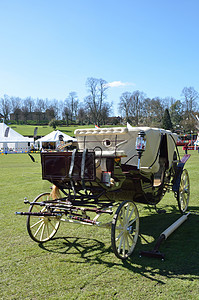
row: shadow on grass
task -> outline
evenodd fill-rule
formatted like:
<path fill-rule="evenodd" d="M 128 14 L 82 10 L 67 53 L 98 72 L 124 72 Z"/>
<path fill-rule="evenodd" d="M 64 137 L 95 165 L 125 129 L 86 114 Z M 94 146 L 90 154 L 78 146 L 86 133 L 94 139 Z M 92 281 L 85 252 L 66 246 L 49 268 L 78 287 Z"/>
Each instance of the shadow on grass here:
<path fill-rule="evenodd" d="M 78 264 L 92 263 L 93 264 L 103 264 L 109 268 L 114 266 L 127 269 L 135 273 L 137 273 L 149 279 L 161 284 L 165 284 L 166 278 L 174 278 L 190 280 L 191 281 L 199 278 L 199 241 L 198 237 L 199 227 L 199 215 L 194 214 L 194 210 L 197 213 L 199 209 L 195 207 L 190 207 L 189 211 L 193 212 L 183 224 L 165 241 L 160 246 L 160 252 L 165 254 L 165 261 L 156 258 L 140 257 L 139 252 L 143 250 L 148 251 L 153 249 L 160 234 L 178 219 L 181 215 L 176 209 L 175 207 L 172 207 L 172 213 L 161 214 L 161 215 L 153 213 L 148 216 L 140 218 L 140 232 L 142 236 L 138 240 L 137 245 L 131 258 L 125 261 L 113 259 L 111 246 L 107 246 L 107 242 L 102 242 L 95 238 L 77 237 L 68 236 L 55 238 L 47 243 L 39 245 L 41 248 L 47 251 L 67 256 L 62 257 L 62 263 L 66 262 Z"/>

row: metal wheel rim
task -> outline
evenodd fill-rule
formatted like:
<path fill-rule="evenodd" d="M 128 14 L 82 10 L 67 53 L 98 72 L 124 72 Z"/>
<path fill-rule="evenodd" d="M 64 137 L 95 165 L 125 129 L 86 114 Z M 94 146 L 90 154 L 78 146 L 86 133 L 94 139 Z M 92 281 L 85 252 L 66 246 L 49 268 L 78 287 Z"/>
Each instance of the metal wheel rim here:
<path fill-rule="evenodd" d="M 42 243 L 50 240 L 56 233 L 59 227 L 60 223 L 60 217 L 53 217 L 37 216 L 33 216 L 29 215 L 27 218 L 27 229 L 30 236 L 33 240 L 39 243 Z M 44 193 L 35 198 L 36 199 L 32 202 L 36 202 L 47 201 L 51 199 L 50 193 Z M 46 207 L 42 207 L 37 205 L 31 205 L 29 211 L 30 212 L 45 212 L 47 211 Z"/>
<path fill-rule="evenodd" d="M 118 258 L 123 259 L 127 259 L 132 253 L 133 252 L 136 245 L 139 233 L 139 216 L 137 208 L 134 202 L 130 201 L 124 201 L 118 208 L 115 215 L 113 219 L 112 228 L 112 232 L 111 236 L 112 240 L 112 247 L 115 254 Z"/>
<path fill-rule="evenodd" d="M 181 212 L 185 212 L 187 210 L 189 202 L 190 190 L 190 184 L 189 179 L 188 172 L 185 168 L 182 173 L 181 178 L 178 194 L 178 202 L 179 208 Z"/>

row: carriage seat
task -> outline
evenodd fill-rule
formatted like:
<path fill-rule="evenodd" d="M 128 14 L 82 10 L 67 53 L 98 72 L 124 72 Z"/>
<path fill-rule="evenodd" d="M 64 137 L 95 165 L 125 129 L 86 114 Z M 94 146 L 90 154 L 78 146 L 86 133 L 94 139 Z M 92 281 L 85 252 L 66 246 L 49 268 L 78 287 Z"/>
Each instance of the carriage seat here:
<path fill-rule="evenodd" d="M 166 167 L 166 159 L 164 157 L 160 157 L 159 160 L 159 168 L 158 172 L 154 173 L 154 181 L 153 186 L 160 186 L 158 185 L 162 184 L 164 177 L 164 175 Z"/>

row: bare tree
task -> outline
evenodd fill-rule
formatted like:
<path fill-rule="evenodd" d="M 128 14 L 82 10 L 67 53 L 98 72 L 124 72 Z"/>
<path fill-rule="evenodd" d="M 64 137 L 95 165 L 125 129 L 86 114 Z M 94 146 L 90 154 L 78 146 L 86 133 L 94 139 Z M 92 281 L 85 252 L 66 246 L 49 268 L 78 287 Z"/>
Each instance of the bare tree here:
<path fill-rule="evenodd" d="M 164 113 L 164 106 L 162 100 L 158 97 L 151 99 L 151 123 L 156 126 L 160 126 L 160 124 L 161 124 Z"/>
<path fill-rule="evenodd" d="M 121 95 L 119 104 L 119 108 L 120 110 L 125 116 L 126 122 L 131 121 L 135 123 L 135 125 L 138 125 L 139 123 L 142 112 L 143 106 L 144 97 L 144 93 L 137 90 L 132 93 L 129 92 L 125 92 Z"/>
<path fill-rule="evenodd" d="M 24 105 L 25 106 L 22 106 L 21 110 L 23 114 L 23 118 L 26 124 L 27 124 L 28 116 L 29 118 L 30 114 L 28 110 L 28 107 Z"/>
<path fill-rule="evenodd" d="M 176 101 L 176 99 L 172 97 L 164 97 L 166 98 L 162 99 L 162 103 L 164 103 L 165 110 L 167 107 L 167 109 L 171 109 L 170 108 Z"/>
<path fill-rule="evenodd" d="M 34 112 L 35 106 L 35 100 L 30 97 L 26 97 L 28 98 L 24 99 L 23 104 L 26 108 L 27 107 L 28 112 L 30 113 Z"/>
<path fill-rule="evenodd" d="M 11 104 L 10 99 L 8 95 L 4 95 L 4 98 L 1 98 L 0 106 L 1 110 L 1 114 L 5 117 L 4 118 L 6 122 L 9 118 L 9 116 L 11 112 Z"/>
<path fill-rule="evenodd" d="M 151 100 L 150 98 L 146 98 L 143 102 L 142 110 L 143 116 L 142 115 L 143 122 L 145 125 L 146 126 L 150 126 L 152 114 L 151 105 Z"/>
<path fill-rule="evenodd" d="M 69 108 L 65 106 L 62 113 L 63 117 L 66 121 L 66 124 L 68 127 L 69 123 L 69 117 L 71 114 Z"/>
<path fill-rule="evenodd" d="M 20 109 L 22 104 L 22 99 L 18 97 L 12 97 L 10 98 L 11 104 L 11 109 L 14 114 L 15 112 L 16 109 Z"/>
<path fill-rule="evenodd" d="M 161 126 L 162 118 L 164 114 L 165 107 L 163 101 L 159 98 L 157 97 L 153 99 L 148 98 L 144 99 L 142 103 L 142 117 L 143 123 L 147 126 Z"/>
<path fill-rule="evenodd" d="M 134 113 L 135 121 L 135 122 L 136 127 L 139 123 L 139 120 L 141 115 L 142 109 L 144 98 L 144 93 L 139 91 L 139 90 L 132 92 L 132 99 L 131 112 L 132 116 Z"/>
<path fill-rule="evenodd" d="M 82 126 L 87 120 L 88 118 L 88 115 L 86 111 L 84 106 L 80 104 L 80 106 L 78 110 L 78 115 L 77 113 L 78 120 Z"/>
<path fill-rule="evenodd" d="M 40 112 L 45 112 L 45 109 L 46 105 L 44 100 L 39 98 L 38 97 L 36 101 L 35 110 L 36 110 Z"/>
<path fill-rule="evenodd" d="M 35 113 L 37 118 L 37 122 L 40 123 L 41 123 L 41 122 L 43 118 L 43 113 L 45 110 L 44 108 L 45 104 L 43 99 L 36 98 L 38 99 L 35 100 L 34 111 Z M 31 102 L 29 102 L 30 107 L 31 106 Z M 31 111 L 30 114 L 31 116 Z"/>
<path fill-rule="evenodd" d="M 69 123 L 69 120 L 71 120 L 71 114 L 72 116 L 71 109 L 71 104 L 69 99 L 67 98 L 66 98 L 63 104 L 62 114 L 62 118 L 66 120 L 66 124 L 68 127 Z"/>
<path fill-rule="evenodd" d="M 99 98 L 98 96 L 99 100 L 99 111 L 100 113 L 104 105 L 105 100 L 107 96 L 106 93 L 107 88 L 108 90 L 107 82 L 105 80 L 101 79 L 99 79 L 98 82 L 98 86 Z M 106 107 L 108 107 L 107 104 Z"/>
<path fill-rule="evenodd" d="M 77 120 L 78 110 L 79 104 L 79 100 L 75 100 L 74 105 L 74 110 L 75 120 Z"/>
<path fill-rule="evenodd" d="M 78 106 L 78 98 L 76 92 L 70 92 L 69 95 L 66 100 L 67 100 L 67 107 L 69 108 L 70 112 L 70 118 L 72 122 L 75 116 L 75 118 L 76 118 Z"/>
<path fill-rule="evenodd" d="M 48 107 L 52 110 L 54 110 L 54 114 L 56 119 L 60 118 L 59 117 L 60 110 L 59 101 L 56 99 L 54 99 L 50 101 L 50 106 Z"/>
<path fill-rule="evenodd" d="M 107 82 L 106 81 L 102 79 L 98 79 L 91 77 L 89 78 L 88 78 L 86 82 L 86 86 L 88 90 L 89 94 L 85 99 L 86 106 L 90 113 L 92 121 L 96 123 L 98 126 L 102 121 L 102 110 L 105 103 L 106 96 L 106 91 L 108 88 Z"/>
<path fill-rule="evenodd" d="M 102 124 L 106 125 L 105 124 L 107 123 L 108 119 L 109 116 L 111 111 L 112 111 L 112 105 L 114 104 L 105 102 L 102 107 L 101 112 L 101 120 Z"/>
<path fill-rule="evenodd" d="M 172 105 L 171 105 L 169 110 L 172 123 L 173 123 L 174 128 L 180 126 L 181 122 L 183 118 L 182 104 L 180 100 L 175 101 Z"/>
<path fill-rule="evenodd" d="M 188 115 L 188 117 L 189 119 L 191 114 L 197 107 L 197 101 L 199 98 L 199 93 L 192 87 L 184 87 L 182 91 L 182 95 L 184 98 L 185 111 Z"/>
<path fill-rule="evenodd" d="M 132 98 L 132 94 L 129 92 L 125 92 L 123 93 L 122 94 L 120 98 L 119 107 L 118 105 L 119 109 L 119 110 L 121 113 L 125 118 L 126 122 L 128 122 L 131 120 L 129 119 L 131 115 Z"/>
<path fill-rule="evenodd" d="M 184 103 L 184 114 L 182 124 L 184 128 L 185 131 L 188 131 L 196 129 L 196 122 L 193 116 L 193 112 L 198 108 L 198 104 L 197 101 L 199 98 L 199 93 L 192 87 L 184 87 L 182 91 L 182 95 L 184 100 L 183 105 Z"/>

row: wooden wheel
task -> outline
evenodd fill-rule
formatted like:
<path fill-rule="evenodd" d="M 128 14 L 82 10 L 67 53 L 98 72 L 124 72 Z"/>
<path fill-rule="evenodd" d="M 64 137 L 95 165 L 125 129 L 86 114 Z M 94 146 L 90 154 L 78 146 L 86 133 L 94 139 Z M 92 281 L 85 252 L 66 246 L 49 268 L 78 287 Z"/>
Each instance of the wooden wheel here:
<path fill-rule="evenodd" d="M 50 240 L 56 233 L 59 227 L 60 223 L 60 216 L 40 216 L 28 215 L 27 220 L 27 229 L 30 236 L 33 240 L 39 243 L 42 243 Z M 52 200 L 50 193 L 43 193 L 36 197 L 34 201 L 32 202 L 39 202 Z M 33 203 L 30 207 L 29 212 L 34 212 L 38 213 L 39 212 L 47 212 L 47 210 L 45 206 L 35 205 Z"/>
<path fill-rule="evenodd" d="M 177 195 L 178 206 L 181 213 L 183 213 L 187 210 L 189 202 L 190 190 L 190 185 L 188 172 L 185 168 L 182 173 L 181 178 L 180 185 L 178 190 Z"/>
<path fill-rule="evenodd" d="M 112 224 L 111 238 L 112 246 L 114 252 L 117 257 L 121 259 L 127 259 L 132 253 L 136 245 L 138 237 L 139 231 L 139 216 L 137 208 L 134 202 L 126 200 L 121 203 L 116 212 L 113 219 Z"/>

